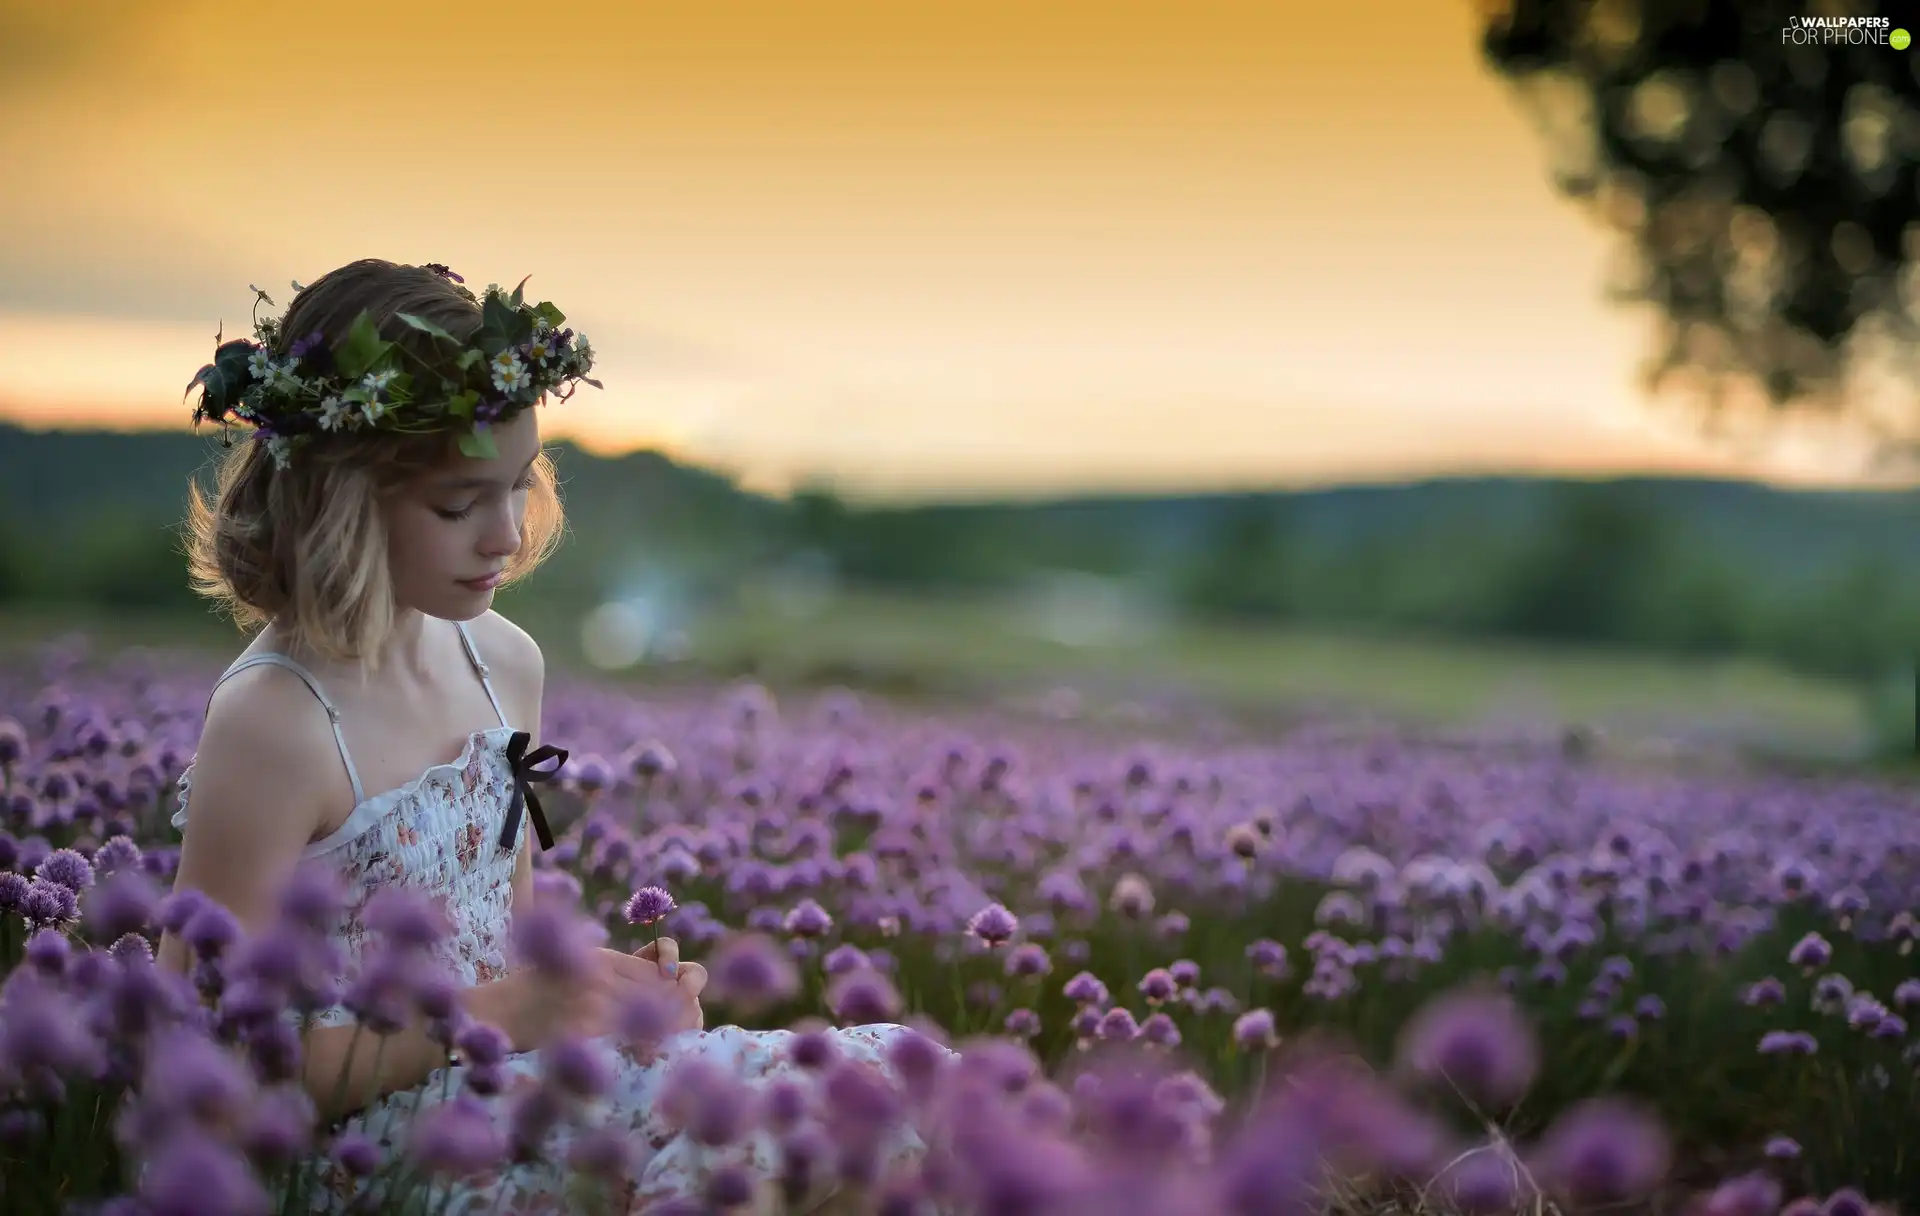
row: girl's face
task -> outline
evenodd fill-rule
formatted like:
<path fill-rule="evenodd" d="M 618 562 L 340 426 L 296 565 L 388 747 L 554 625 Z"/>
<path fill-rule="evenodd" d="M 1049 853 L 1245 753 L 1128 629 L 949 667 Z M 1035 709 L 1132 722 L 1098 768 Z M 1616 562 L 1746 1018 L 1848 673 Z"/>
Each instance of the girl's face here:
<path fill-rule="evenodd" d="M 525 408 L 509 422 L 490 428 L 499 455 L 486 460 L 457 455 L 449 466 L 422 476 L 388 503 L 390 571 L 399 603 L 436 618 L 465 622 L 483 615 L 492 603 L 493 586 L 508 559 L 519 549 L 533 463 L 541 449 L 536 408 Z"/>

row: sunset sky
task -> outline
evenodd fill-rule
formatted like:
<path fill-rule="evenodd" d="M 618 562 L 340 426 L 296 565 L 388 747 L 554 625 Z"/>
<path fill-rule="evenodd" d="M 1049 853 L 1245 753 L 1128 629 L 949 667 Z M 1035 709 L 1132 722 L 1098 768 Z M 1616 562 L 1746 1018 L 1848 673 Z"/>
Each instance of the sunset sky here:
<path fill-rule="evenodd" d="M 1698 439 L 1635 390 L 1635 367 L 1654 340 L 1650 320 L 1601 299 L 1610 246 L 1590 219 L 1552 191 L 1546 147 L 1503 84 L 1480 67 L 1469 0 L 1136 4 L 599 3 L 238 3 L 222 0 L 0 1 L 0 415 L 41 427 L 81 415 L 92 424 L 187 428 L 183 386 L 212 350 L 216 326 L 246 333 L 254 282 L 285 306 L 290 284 L 362 255 L 448 263 L 476 287 L 496 281 L 556 302 L 600 350 L 604 394 L 588 388 L 542 416 L 548 432 L 610 451 L 652 444 L 775 491 L 814 475 L 859 495 L 922 496 L 1298 484 L 1476 471 L 1707 472 L 1798 482 L 1848 480 L 1850 464 L 1805 453 L 1745 454 Z"/>

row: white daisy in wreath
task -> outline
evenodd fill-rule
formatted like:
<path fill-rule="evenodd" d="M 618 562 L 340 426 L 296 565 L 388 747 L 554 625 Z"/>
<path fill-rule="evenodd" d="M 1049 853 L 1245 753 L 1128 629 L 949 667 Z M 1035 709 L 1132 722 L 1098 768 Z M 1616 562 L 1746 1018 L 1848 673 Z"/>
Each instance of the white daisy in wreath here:
<path fill-rule="evenodd" d="M 493 385 L 504 392 L 513 392 L 531 383 L 531 376 L 516 352 L 506 349 L 492 359 Z"/>
<path fill-rule="evenodd" d="M 323 429 L 337 430 L 349 422 L 352 411 L 348 403 L 338 395 L 329 395 L 321 404 L 322 413 L 318 423 Z"/>

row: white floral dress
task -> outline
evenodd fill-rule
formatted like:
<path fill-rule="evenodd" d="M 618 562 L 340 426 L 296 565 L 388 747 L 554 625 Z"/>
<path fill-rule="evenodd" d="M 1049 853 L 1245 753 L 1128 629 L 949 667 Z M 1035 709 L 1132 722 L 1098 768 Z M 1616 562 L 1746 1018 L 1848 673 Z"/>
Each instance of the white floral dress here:
<path fill-rule="evenodd" d="M 285 656 L 262 652 L 233 665 L 220 679 L 257 663 L 272 662 L 297 672 L 326 707 L 359 803 L 339 830 L 307 846 L 306 857 L 327 857 L 347 879 L 348 905 L 335 933 L 352 971 L 369 936 L 362 913 L 376 890 L 397 884 L 442 897 L 453 931 L 441 944 L 438 961 L 463 986 L 486 982 L 506 972 L 513 868 L 533 829 L 524 821 L 514 851 L 498 847 L 515 779 L 505 748 L 515 729 L 508 724 L 470 635 L 460 626 L 463 641 L 501 721 L 499 726 L 472 732 L 459 759 L 430 767 L 408 785 L 366 797 L 339 732 L 339 714 L 312 674 Z M 677 1033 L 649 1052 L 604 1040 L 596 1043 L 614 1078 L 607 1093 L 547 1135 L 543 1160 L 489 1168 L 460 1180 L 445 1207 L 446 1183 L 434 1192 L 436 1211 L 538 1213 L 606 1210 L 644 1213 L 672 1199 L 699 1201 L 712 1174 L 723 1165 L 742 1166 L 767 1195 L 780 1168 L 781 1150 L 769 1134 L 760 1130 L 721 1149 L 694 1143 L 661 1108 L 656 1095 L 674 1064 L 691 1059 L 720 1066 L 757 1089 L 778 1078 L 806 1075 L 787 1056 L 793 1033 L 726 1027 Z M 438 1068 L 419 1086 L 388 1095 L 349 1118 L 341 1130 L 365 1134 L 379 1146 L 383 1164 L 407 1152 L 407 1128 L 416 1114 L 463 1091 L 470 1068 Z M 604 1140 L 609 1129 L 624 1132 L 626 1167 L 609 1183 L 594 1183 L 569 1164 L 578 1140 L 589 1132 Z M 832 1031 L 835 1056 L 887 1072 L 886 1047 L 906 1027 L 878 1024 Z M 355 1211 L 354 1198 L 366 1185 L 333 1159 L 315 1159 L 321 1185 L 309 1187 L 312 1212 Z M 539 1050 L 507 1057 L 507 1092 L 484 1099 L 502 1127 L 515 1089 L 535 1084 L 543 1071 Z M 904 1123 L 883 1145 L 881 1169 L 925 1147 Z M 180 777 L 174 826 L 185 829 L 192 763 Z M 354 1016 L 338 1005 L 315 1015 L 315 1025 L 352 1024 Z"/>

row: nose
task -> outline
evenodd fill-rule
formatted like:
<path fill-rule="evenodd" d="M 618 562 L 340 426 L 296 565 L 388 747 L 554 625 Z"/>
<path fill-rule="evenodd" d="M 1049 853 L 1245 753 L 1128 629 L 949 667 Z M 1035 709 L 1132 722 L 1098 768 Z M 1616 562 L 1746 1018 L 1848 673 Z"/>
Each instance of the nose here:
<path fill-rule="evenodd" d="M 509 497 L 494 511 L 489 514 L 489 525 L 482 539 L 482 548 L 489 559 L 500 559 L 512 556 L 520 548 L 522 541 L 522 519 L 520 507 Z"/>

